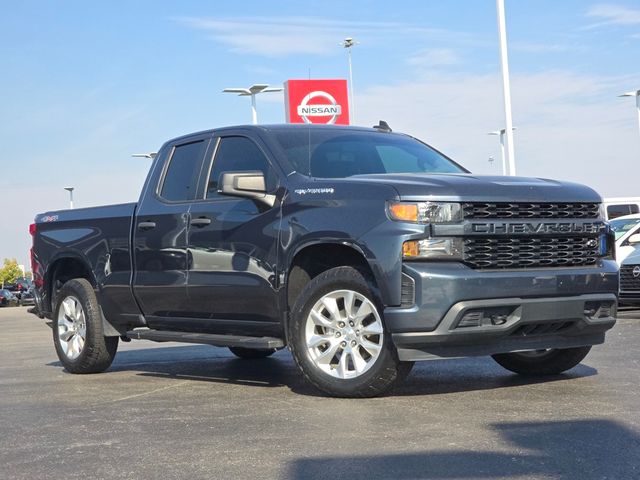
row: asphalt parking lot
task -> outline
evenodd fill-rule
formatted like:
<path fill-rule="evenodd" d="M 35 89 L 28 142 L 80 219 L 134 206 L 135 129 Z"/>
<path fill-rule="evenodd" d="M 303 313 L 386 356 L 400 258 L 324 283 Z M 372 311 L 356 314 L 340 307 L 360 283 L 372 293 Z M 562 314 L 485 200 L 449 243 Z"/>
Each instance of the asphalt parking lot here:
<path fill-rule="evenodd" d="M 84 376 L 68 375 L 57 362 L 48 326 L 22 308 L 0 308 L 0 479 L 82 478 L 219 479 L 236 478 L 376 478 L 489 479 L 493 478 L 606 479 L 640 479 L 640 311 L 624 312 L 605 345 L 596 347 L 582 364 L 568 373 L 545 381 L 520 378 L 502 369 L 488 357 L 418 363 L 404 386 L 382 399 L 347 400 L 322 397 L 301 381 L 287 350 L 265 360 L 238 360 L 223 348 L 144 342 L 122 343 L 113 366 L 103 374 Z"/>

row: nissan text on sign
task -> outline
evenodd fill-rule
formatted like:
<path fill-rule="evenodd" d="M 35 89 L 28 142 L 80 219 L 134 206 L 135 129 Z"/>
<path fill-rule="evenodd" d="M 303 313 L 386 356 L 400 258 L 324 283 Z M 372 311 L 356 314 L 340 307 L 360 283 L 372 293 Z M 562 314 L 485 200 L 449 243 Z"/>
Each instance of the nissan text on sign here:
<path fill-rule="evenodd" d="M 285 107 L 287 122 L 292 123 L 333 124 L 349 125 L 349 115 L 347 81 L 343 79 L 325 79 L 321 80 L 289 80 L 284 83 L 285 91 Z"/>

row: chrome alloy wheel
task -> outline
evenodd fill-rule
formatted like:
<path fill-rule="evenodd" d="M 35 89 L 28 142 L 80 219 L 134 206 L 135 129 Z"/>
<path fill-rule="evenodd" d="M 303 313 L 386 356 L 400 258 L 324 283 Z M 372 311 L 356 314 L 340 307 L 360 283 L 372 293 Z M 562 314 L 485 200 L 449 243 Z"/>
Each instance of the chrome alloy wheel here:
<path fill-rule="evenodd" d="M 312 308 L 307 318 L 305 328 L 305 337 L 308 354 L 315 365 L 327 374 L 340 379 L 356 378 L 371 368 L 379 356 L 383 345 L 384 334 L 382 321 L 375 305 L 365 296 L 352 290 L 337 290 L 324 295 Z"/>
<path fill-rule="evenodd" d="M 81 304 L 77 298 L 73 296 L 67 296 L 63 301 L 58 313 L 57 326 L 57 332 L 60 345 L 64 353 L 69 359 L 74 360 L 79 357 L 82 352 L 86 339 L 86 323 L 85 314 Z"/>

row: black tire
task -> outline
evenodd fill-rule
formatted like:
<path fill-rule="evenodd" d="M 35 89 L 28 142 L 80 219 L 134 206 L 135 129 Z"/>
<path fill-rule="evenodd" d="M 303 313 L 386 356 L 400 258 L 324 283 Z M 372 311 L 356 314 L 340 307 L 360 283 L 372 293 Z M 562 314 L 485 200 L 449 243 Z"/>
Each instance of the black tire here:
<path fill-rule="evenodd" d="M 57 298 L 57 303 L 54 313 L 52 325 L 54 343 L 57 355 L 66 370 L 71 373 L 80 374 L 98 373 L 107 369 L 111 364 L 116 354 L 119 337 L 104 337 L 102 319 L 98 302 L 93 287 L 86 279 L 78 278 L 66 282 L 58 293 Z M 61 345 L 58 322 L 59 314 L 63 301 L 70 296 L 76 298 L 84 312 L 86 328 L 86 338 L 80 354 L 76 359 L 69 358 L 65 353 Z"/>
<path fill-rule="evenodd" d="M 381 304 L 373 280 L 353 267 L 336 267 L 320 274 L 309 282 L 298 297 L 292 310 L 288 327 L 288 342 L 295 361 L 306 380 L 318 389 L 331 396 L 340 397 L 372 397 L 380 395 L 392 388 L 395 382 L 409 374 L 410 364 L 402 365 L 399 361 L 391 337 L 384 326 Z M 354 378 L 336 378 L 323 371 L 313 362 L 306 346 L 305 333 L 305 324 L 312 308 L 323 296 L 337 290 L 352 290 L 364 296 L 375 306 L 383 324 L 384 334 L 381 349 L 376 359 L 366 371 Z"/>
<path fill-rule="evenodd" d="M 272 349 L 258 349 L 239 347 L 229 347 L 229 350 L 236 356 L 243 359 L 259 359 L 268 357 L 274 354 L 278 350 L 274 348 Z"/>
<path fill-rule="evenodd" d="M 565 349 L 552 349 L 538 355 L 532 355 L 525 353 L 514 353 L 496 354 L 491 357 L 504 368 L 520 375 L 533 376 L 556 375 L 566 371 L 576 366 L 584 359 L 591 349 L 590 346 Z"/>

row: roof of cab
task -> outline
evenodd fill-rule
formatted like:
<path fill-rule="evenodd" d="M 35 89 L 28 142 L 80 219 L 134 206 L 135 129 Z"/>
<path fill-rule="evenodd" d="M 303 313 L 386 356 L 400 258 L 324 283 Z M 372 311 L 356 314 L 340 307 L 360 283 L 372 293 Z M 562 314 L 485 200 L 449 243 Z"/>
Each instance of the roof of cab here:
<path fill-rule="evenodd" d="M 230 126 L 215 128 L 187 134 L 170 139 L 167 143 L 175 142 L 195 136 L 207 134 L 220 133 L 225 131 L 238 130 L 255 130 L 267 132 L 277 132 L 298 130 L 321 129 L 328 130 L 335 129 L 365 132 L 382 132 L 381 130 L 372 127 L 352 126 L 329 124 L 294 124 L 284 123 L 282 124 L 274 124 L 256 125 L 250 124 Z M 382 131 L 385 133 L 399 133 L 397 132 L 392 132 Z"/>

